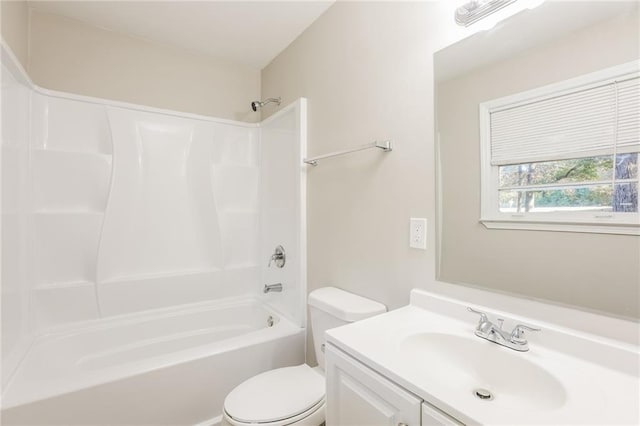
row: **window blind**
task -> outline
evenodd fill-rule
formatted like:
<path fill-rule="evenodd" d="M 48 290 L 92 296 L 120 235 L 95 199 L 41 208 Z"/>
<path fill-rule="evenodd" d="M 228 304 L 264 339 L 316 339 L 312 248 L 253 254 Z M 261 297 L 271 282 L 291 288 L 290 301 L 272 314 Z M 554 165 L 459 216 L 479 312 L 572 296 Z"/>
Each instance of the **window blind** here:
<path fill-rule="evenodd" d="M 558 94 L 551 94 L 537 99 L 490 111 L 491 165 L 501 165 L 608 155 L 614 152 L 629 152 L 640 151 L 640 78 L 635 74 L 606 81 L 596 85 L 585 86 Z"/>
<path fill-rule="evenodd" d="M 617 83 L 618 97 L 618 114 L 617 121 L 618 125 L 617 132 L 617 148 L 618 152 L 635 152 L 640 151 L 640 78 L 636 77 Z"/>

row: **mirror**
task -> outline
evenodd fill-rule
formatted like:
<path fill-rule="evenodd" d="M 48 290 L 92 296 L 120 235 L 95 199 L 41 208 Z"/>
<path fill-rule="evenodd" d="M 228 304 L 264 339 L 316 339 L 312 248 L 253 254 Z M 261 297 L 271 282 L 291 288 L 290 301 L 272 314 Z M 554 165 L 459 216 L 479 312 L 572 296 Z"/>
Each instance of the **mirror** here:
<path fill-rule="evenodd" d="M 518 13 L 490 30 L 478 33 L 435 54 L 435 84 L 438 238 L 438 280 L 475 286 L 497 291 L 633 318 L 640 316 L 638 283 L 640 279 L 640 237 L 583 232 L 556 232 L 564 229 L 490 229 L 481 222 L 481 140 L 480 105 L 486 102 L 523 93 L 638 60 L 640 48 L 638 33 L 640 26 L 637 2 L 547 1 L 536 8 Z"/>

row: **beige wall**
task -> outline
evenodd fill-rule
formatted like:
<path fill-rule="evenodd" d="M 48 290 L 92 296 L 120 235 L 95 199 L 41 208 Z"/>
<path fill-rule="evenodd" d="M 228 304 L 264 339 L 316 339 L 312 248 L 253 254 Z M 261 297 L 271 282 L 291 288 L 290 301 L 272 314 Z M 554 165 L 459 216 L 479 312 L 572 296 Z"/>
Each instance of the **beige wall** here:
<path fill-rule="evenodd" d="M 202 54 L 147 41 L 94 27 L 72 19 L 33 10 L 31 18 L 29 73 L 36 84 L 50 89 L 180 111 L 243 121 L 257 121 L 259 116 L 250 110 L 250 103 L 260 96 L 260 71 L 250 67 L 223 62 Z"/>
<path fill-rule="evenodd" d="M 489 230 L 479 223 L 480 201 L 479 186 L 480 176 L 478 103 L 541 86 L 636 59 L 640 51 L 638 14 L 633 14 L 596 25 L 520 54 L 511 59 L 476 70 L 438 85 L 438 128 L 441 138 L 443 219 L 441 277 L 443 281 L 468 283 L 499 290 L 634 318 L 640 317 L 640 237 L 615 235 L 531 231 Z"/>
<path fill-rule="evenodd" d="M 26 1 L 21 0 L 15 1 L 2 0 L 0 3 L 0 13 L 1 17 L 0 24 L 2 37 L 13 51 L 25 70 L 28 66 L 28 46 L 29 24 L 29 9 Z"/>
<path fill-rule="evenodd" d="M 308 154 L 312 156 L 388 138 L 394 140 L 395 150 L 387 154 L 369 151 L 323 161 L 316 167 L 308 169 L 308 272 L 309 290 L 330 284 L 379 300 L 391 307 L 398 307 L 407 303 L 410 288 L 419 286 L 424 277 L 433 276 L 433 239 L 429 239 L 429 250 L 423 251 L 408 248 L 408 221 L 411 216 L 430 218 L 429 231 L 433 235 L 433 214 L 429 200 L 433 198 L 432 108 L 430 100 L 432 80 L 431 57 L 435 43 L 427 37 L 419 36 L 433 19 L 429 17 L 429 5 L 424 3 L 337 2 L 262 71 L 262 96 L 283 96 L 283 105 L 301 96 L 308 98 Z M 264 114 L 272 113 L 276 109 L 267 107 Z"/>
<path fill-rule="evenodd" d="M 394 150 L 389 153 L 367 151 L 323 161 L 316 167 L 308 169 L 307 202 L 308 216 L 308 290 L 327 285 L 334 285 L 385 303 L 391 309 L 408 303 L 410 289 L 424 286 L 434 278 L 435 246 L 433 143 L 433 73 L 432 54 L 438 49 L 472 31 L 457 28 L 452 17 L 454 6 L 445 2 L 337 2 L 270 64 L 262 72 L 262 96 L 283 96 L 283 105 L 300 96 L 308 97 L 308 153 L 312 156 L 388 138 L 395 140 Z M 424 251 L 408 248 L 409 217 L 428 217 L 428 250 Z M 266 108 L 264 113 L 272 113 L 276 108 Z"/>

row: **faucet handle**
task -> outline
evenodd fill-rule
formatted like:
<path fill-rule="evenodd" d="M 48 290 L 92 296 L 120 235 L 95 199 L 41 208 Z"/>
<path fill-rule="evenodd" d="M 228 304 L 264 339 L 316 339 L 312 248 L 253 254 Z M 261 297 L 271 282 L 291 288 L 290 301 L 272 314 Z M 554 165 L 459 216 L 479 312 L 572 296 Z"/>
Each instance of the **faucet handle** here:
<path fill-rule="evenodd" d="M 275 249 L 273 254 L 271 255 L 268 264 L 269 268 L 274 261 L 276 267 L 280 268 L 284 267 L 284 266 L 286 262 L 286 257 L 284 248 L 280 245 L 278 245 Z"/>
<path fill-rule="evenodd" d="M 511 339 L 510 337 L 511 342 L 519 344 L 526 344 L 527 340 L 524 337 L 524 330 L 531 331 L 535 331 L 533 332 L 541 331 L 541 329 L 532 327 L 522 324 L 517 324 L 514 328 L 511 334 Z"/>
<path fill-rule="evenodd" d="M 488 319 L 486 314 L 480 311 L 474 309 L 470 307 L 467 307 L 467 310 L 470 312 L 480 315 L 480 322 L 486 322 Z"/>
<path fill-rule="evenodd" d="M 493 326 L 484 312 L 478 311 L 470 307 L 467 307 L 467 311 L 480 315 L 479 321 L 476 327 L 476 334 L 479 333 L 484 334 L 488 333 Z"/>

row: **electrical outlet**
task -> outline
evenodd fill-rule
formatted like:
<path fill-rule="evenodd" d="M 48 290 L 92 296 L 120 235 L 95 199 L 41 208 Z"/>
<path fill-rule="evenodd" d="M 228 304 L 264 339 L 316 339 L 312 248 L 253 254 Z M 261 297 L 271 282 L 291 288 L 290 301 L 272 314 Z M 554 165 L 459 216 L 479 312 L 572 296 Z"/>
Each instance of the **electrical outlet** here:
<path fill-rule="evenodd" d="M 427 218 L 410 218 L 410 222 L 409 239 L 410 237 L 409 245 L 411 248 L 415 248 L 419 249 L 426 250 L 426 238 Z"/>

